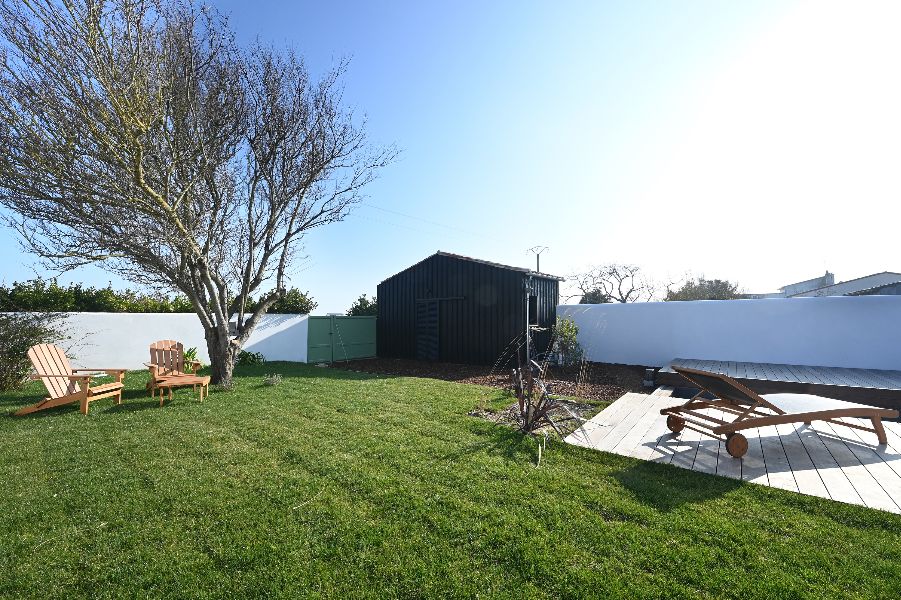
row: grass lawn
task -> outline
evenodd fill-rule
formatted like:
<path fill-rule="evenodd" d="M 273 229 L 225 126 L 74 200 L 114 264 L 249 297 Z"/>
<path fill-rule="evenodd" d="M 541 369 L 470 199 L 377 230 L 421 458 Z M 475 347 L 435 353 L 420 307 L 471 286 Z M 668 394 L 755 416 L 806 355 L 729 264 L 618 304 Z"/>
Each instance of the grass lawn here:
<path fill-rule="evenodd" d="M 233 597 L 237 596 L 406 597 L 574 597 L 901 598 L 901 517 L 894 515 L 555 443 L 550 445 L 540 468 L 535 468 L 536 444 L 512 431 L 466 415 L 485 393 L 500 407 L 500 391 L 428 379 L 387 378 L 285 363 L 238 369 L 236 390 L 212 393 L 202 405 L 186 389 L 161 410 L 143 391 L 145 373 L 129 373 L 125 404 L 97 401 L 86 418 L 73 406 L 24 418 L 0 417 L 0 597 Z M 37 384 L 0 398 L 3 413 L 34 401 L 43 389 Z M 262 384 L 265 372 L 280 372 L 285 380 L 274 388 Z"/>

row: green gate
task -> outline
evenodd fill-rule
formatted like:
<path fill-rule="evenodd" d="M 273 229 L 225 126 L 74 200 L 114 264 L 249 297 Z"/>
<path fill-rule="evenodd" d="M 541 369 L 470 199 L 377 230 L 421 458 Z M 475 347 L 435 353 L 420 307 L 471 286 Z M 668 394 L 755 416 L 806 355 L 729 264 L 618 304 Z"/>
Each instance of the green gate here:
<path fill-rule="evenodd" d="M 308 320 L 308 346 L 307 363 L 329 362 L 376 357 L 376 317 L 372 316 L 355 317 L 336 315 L 329 316 L 310 316 Z"/>

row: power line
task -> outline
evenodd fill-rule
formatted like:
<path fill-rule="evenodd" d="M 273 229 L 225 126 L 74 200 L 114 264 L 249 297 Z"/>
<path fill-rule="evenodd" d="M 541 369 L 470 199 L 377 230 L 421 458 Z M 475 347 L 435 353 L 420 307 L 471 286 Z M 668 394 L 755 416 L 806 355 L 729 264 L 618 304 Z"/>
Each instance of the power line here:
<path fill-rule="evenodd" d="M 362 205 L 380 211 L 393 214 L 426 223 L 436 226 L 464 233 L 478 237 L 485 237 L 485 235 L 480 233 L 475 232 L 451 225 L 449 225 L 436 221 L 420 217 L 399 211 L 384 208 L 371 204 L 367 202 L 363 202 Z"/>

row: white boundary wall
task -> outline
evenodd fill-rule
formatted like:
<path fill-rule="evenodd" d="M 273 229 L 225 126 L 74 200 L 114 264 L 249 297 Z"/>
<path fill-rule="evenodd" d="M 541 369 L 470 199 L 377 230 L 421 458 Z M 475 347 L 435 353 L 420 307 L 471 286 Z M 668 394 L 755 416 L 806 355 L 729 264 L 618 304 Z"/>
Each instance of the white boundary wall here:
<path fill-rule="evenodd" d="M 730 361 L 762 362 L 854 368 L 901 369 L 901 296 L 860 296 L 853 297 L 789 298 L 719 301 L 667 302 L 557 306 L 557 315 L 573 317 L 579 328 L 579 340 L 590 361 L 659 367 L 676 357 Z"/>
<path fill-rule="evenodd" d="M 149 358 L 149 345 L 156 340 L 171 339 L 181 341 L 186 348 L 196 347 L 200 358 L 207 365 L 209 361 L 203 329 L 197 316 L 191 313 L 69 313 L 65 321 L 66 332 L 71 338 L 62 344 L 73 358 L 72 362 L 77 367 L 88 367 L 142 369 Z M 248 351 L 260 352 L 269 360 L 307 362 L 308 315 L 274 314 L 264 316 L 243 348 Z"/>

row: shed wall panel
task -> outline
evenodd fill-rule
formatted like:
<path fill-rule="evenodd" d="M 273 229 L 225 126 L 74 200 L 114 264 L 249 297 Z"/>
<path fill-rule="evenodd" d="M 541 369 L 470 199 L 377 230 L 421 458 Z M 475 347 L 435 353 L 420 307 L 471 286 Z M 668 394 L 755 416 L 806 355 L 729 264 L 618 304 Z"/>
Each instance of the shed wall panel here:
<path fill-rule="evenodd" d="M 503 366 L 515 358 L 516 338 L 521 336 L 525 322 L 525 281 L 531 276 L 521 271 L 439 254 L 431 257 L 385 280 L 378 286 L 379 316 L 377 329 L 379 356 L 416 358 L 416 302 L 430 299 L 439 301 L 439 359 L 448 362 L 494 365 L 503 354 Z M 549 328 L 553 326 L 558 298 L 558 281 L 544 277 L 533 277 L 533 284 L 538 300 L 539 326 L 549 329 L 533 337 L 537 351 L 545 351 L 551 338 Z"/>

